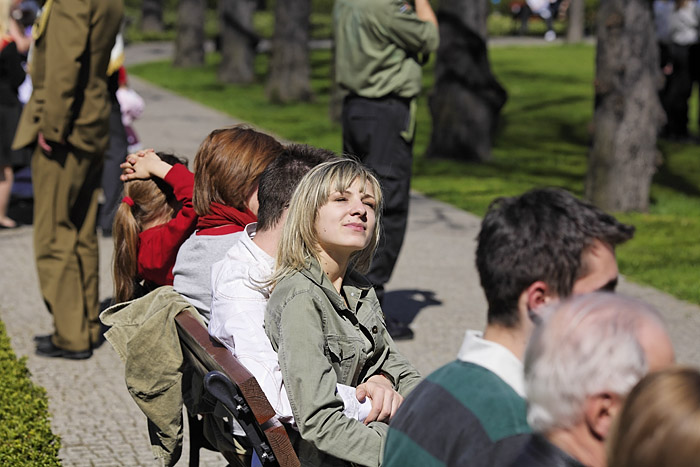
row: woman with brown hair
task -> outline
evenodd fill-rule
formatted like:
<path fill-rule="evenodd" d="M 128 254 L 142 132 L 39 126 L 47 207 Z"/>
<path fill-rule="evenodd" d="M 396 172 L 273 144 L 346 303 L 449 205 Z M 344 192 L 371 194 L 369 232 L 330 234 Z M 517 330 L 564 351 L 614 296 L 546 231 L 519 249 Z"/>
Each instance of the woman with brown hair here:
<path fill-rule="evenodd" d="M 180 247 L 174 269 L 174 289 L 196 307 L 205 319 L 209 321 L 211 300 L 211 267 L 213 263 L 222 259 L 246 225 L 257 221 L 258 200 L 257 193 L 259 179 L 265 168 L 283 152 L 283 146 L 272 137 L 243 125 L 237 125 L 229 128 L 217 129 L 210 133 L 200 146 L 194 160 L 194 208 L 199 217 L 195 231 Z"/>
<path fill-rule="evenodd" d="M 695 467 L 700 464 L 700 372 L 692 368 L 676 367 L 649 374 L 638 383 L 628 396 L 617 421 L 617 425 L 612 437 L 608 455 L 608 467 Z"/>

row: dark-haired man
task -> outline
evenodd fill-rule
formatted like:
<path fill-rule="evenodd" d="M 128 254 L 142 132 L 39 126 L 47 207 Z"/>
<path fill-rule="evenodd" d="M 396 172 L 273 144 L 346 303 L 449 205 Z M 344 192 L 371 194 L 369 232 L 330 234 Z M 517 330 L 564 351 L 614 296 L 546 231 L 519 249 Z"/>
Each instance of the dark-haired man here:
<path fill-rule="evenodd" d="M 468 330 L 457 360 L 437 370 L 414 390 L 391 422 L 384 459 L 384 466 L 429 465 L 454 465 L 491 466 L 508 465 L 526 441 L 531 430 L 527 423 L 522 361 L 527 342 L 539 318 L 540 307 L 573 294 L 614 289 L 619 275 L 613 247 L 633 237 L 634 227 L 619 223 L 615 218 L 559 189 L 536 189 L 517 197 L 496 199 L 483 219 L 478 239 L 476 263 L 488 304 L 488 323 L 484 333 Z"/>

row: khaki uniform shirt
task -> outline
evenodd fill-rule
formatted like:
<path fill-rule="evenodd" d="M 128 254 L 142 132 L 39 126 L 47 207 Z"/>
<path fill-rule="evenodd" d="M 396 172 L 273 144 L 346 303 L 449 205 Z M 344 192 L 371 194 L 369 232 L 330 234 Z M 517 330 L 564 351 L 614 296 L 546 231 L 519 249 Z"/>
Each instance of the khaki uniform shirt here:
<path fill-rule="evenodd" d="M 117 32 L 121 23 L 123 8 L 123 0 L 48 0 L 34 29 L 35 44 L 30 66 L 33 88 L 32 96 L 23 111 L 13 145 L 16 149 L 35 143 L 40 130 L 49 141 L 64 142 L 89 153 L 101 153 L 107 148 L 111 102 L 107 87 L 107 77 L 106 72 Z"/>
<path fill-rule="evenodd" d="M 336 79 L 342 88 L 363 97 L 378 98 L 390 95 L 406 98 L 413 98 L 419 94 L 421 87 L 421 65 L 419 56 L 437 50 L 439 41 L 438 30 L 432 23 L 420 20 L 411 6 L 404 0 L 336 0 L 334 10 L 336 58 Z"/>
<path fill-rule="evenodd" d="M 404 396 L 420 382 L 420 375 L 398 351 L 386 329 L 379 303 L 373 289 L 361 275 L 351 272 L 346 277 L 342 288 L 347 304 L 324 273 L 316 260 L 311 260 L 308 268 L 283 279 L 272 292 L 265 317 L 266 332 L 278 354 L 281 370 L 294 416 L 302 439 L 297 449 L 302 465 L 344 465 L 338 459 L 363 465 L 375 466 L 380 464 L 387 424 L 374 422 L 367 425 L 343 415 L 343 400 L 336 392 L 336 383 L 355 387 L 374 375 L 383 374 L 393 381 L 395 389 Z"/>

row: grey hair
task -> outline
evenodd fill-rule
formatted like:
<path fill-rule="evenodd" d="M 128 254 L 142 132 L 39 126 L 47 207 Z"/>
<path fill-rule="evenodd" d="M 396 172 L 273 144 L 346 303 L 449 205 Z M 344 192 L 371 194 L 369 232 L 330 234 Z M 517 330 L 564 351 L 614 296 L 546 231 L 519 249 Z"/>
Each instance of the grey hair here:
<path fill-rule="evenodd" d="M 641 327 L 650 321 L 663 329 L 664 325 L 657 311 L 643 302 L 615 294 L 598 292 L 575 297 L 545 312 L 545 320 L 534 331 L 525 353 L 525 383 L 528 402 L 528 423 L 537 432 L 546 433 L 555 428 L 565 428 L 572 427 L 581 420 L 586 397 L 605 392 L 626 395 L 637 382 L 646 374 L 648 366 L 645 353 L 638 336 Z"/>

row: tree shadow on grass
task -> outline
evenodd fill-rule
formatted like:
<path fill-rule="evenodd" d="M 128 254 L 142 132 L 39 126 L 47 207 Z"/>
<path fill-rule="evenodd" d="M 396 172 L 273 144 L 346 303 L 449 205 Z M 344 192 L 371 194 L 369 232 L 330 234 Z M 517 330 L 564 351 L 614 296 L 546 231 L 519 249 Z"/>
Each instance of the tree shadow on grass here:
<path fill-rule="evenodd" d="M 681 174 L 674 173 L 669 170 L 668 165 L 664 163 L 658 170 L 653 179 L 653 182 L 659 185 L 666 187 L 683 194 L 694 197 L 700 197 L 700 189 L 697 185 Z"/>
<path fill-rule="evenodd" d="M 436 298 L 435 292 L 427 290 L 410 289 L 390 291 L 386 293 L 384 299 L 383 310 L 386 315 L 399 321 L 408 324 L 412 322 L 422 309 L 430 306 L 441 305 L 443 302 Z"/>
<path fill-rule="evenodd" d="M 552 107 L 569 106 L 577 103 L 590 101 L 589 96 L 583 96 L 575 95 L 573 96 L 566 96 L 555 99 L 544 99 L 540 100 L 535 104 L 528 104 L 515 108 L 510 111 L 510 116 L 514 117 L 521 113 L 537 111 Z"/>
<path fill-rule="evenodd" d="M 505 83 L 531 82 L 546 83 L 550 83 L 554 86 L 560 85 L 564 79 L 567 85 L 579 83 L 582 84 L 590 84 L 591 78 L 587 76 L 581 76 L 570 74 L 563 75 L 559 74 L 554 74 L 548 70 L 544 70 L 540 72 L 536 72 L 533 70 L 524 70 L 511 68 L 507 70 L 499 70 L 498 77 Z"/>

